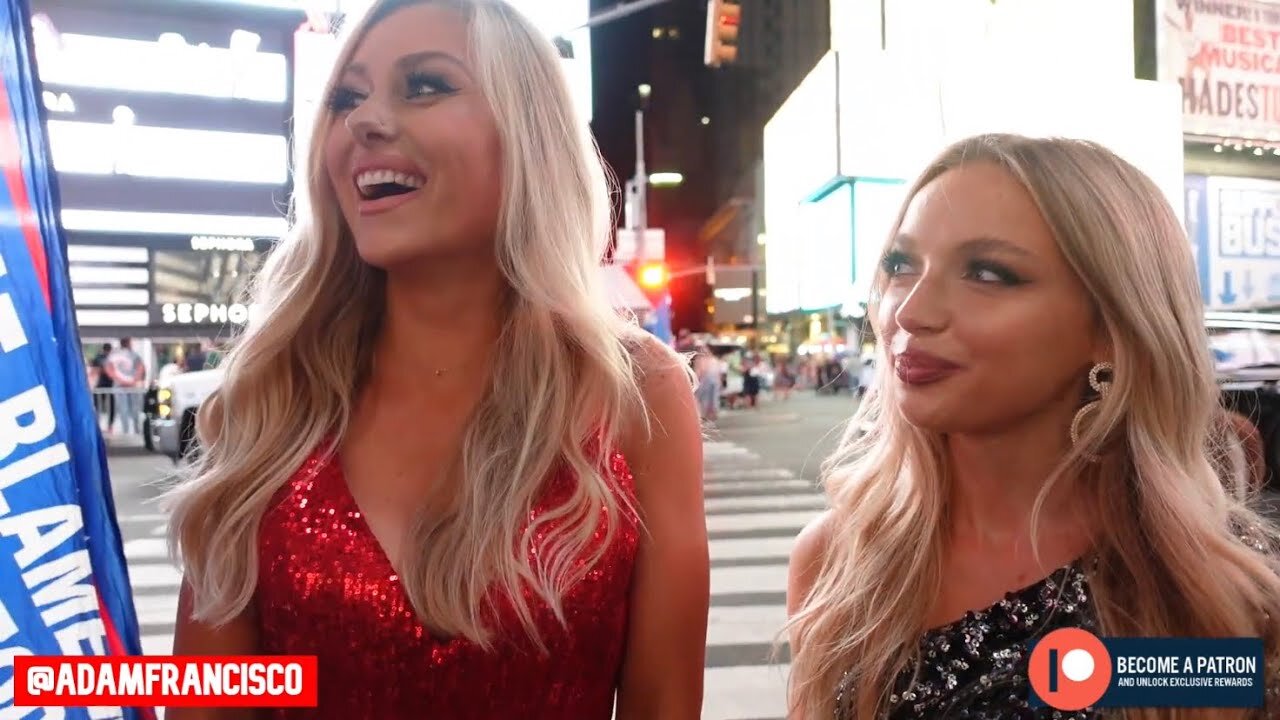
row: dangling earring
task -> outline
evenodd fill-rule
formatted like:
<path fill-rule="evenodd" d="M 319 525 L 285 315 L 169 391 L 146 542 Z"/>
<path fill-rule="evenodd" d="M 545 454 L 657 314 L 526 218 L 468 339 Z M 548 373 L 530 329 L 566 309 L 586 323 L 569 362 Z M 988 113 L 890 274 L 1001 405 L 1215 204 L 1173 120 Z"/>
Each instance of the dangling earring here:
<path fill-rule="evenodd" d="M 1082 420 L 1098 408 L 1102 399 L 1106 397 L 1111 383 L 1109 379 L 1104 380 L 1101 376 L 1104 372 L 1110 375 L 1115 367 L 1109 362 L 1101 362 L 1094 365 L 1091 369 L 1088 377 L 1091 388 L 1100 396 L 1081 407 L 1074 417 L 1070 430 L 1070 435 L 1073 447 L 1079 442 L 1081 424 Z"/>

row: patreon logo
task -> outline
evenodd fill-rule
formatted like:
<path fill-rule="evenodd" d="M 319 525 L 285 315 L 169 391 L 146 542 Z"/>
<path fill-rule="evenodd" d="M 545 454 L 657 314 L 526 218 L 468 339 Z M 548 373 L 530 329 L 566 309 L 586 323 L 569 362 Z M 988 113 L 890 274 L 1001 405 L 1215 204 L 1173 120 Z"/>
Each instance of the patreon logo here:
<path fill-rule="evenodd" d="M 1028 674 L 1032 690 L 1046 704 L 1055 709 L 1073 711 L 1090 707 L 1102 697 L 1109 687 L 1113 670 L 1110 654 L 1098 637 L 1085 630 L 1074 628 L 1063 628 L 1049 633 L 1036 644 L 1029 659 Z"/>

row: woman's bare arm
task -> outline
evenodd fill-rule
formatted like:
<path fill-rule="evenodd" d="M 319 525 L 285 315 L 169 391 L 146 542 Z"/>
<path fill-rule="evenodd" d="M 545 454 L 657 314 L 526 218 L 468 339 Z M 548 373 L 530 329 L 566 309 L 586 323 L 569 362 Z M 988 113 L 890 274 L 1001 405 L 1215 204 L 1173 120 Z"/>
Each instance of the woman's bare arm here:
<path fill-rule="evenodd" d="M 192 601 L 190 588 L 184 580 L 180 591 L 173 651 L 175 655 L 251 655 L 260 654 L 257 623 L 250 610 L 225 624 L 217 627 L 194 620 L 191 616 Z M 176 707 L 166 710 L 166 720 L 263 720 L 267 717 L 265 711 L 248 708 L 202 708 Z"/>

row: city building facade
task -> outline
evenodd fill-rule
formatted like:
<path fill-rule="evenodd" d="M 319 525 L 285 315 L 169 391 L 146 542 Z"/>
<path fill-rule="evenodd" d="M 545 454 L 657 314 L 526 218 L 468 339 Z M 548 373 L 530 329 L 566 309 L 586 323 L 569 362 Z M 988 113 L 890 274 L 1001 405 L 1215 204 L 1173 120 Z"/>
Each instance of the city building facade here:
<path fill-rule="evenodd" d="M 755 0 L 743 4 L 737 60 L 713 71 L 709 95 L 718 127 L 711 135 L 715 180 L 715 210 L 698 231 L 700 244 L 723 271 L 716 274 L 717 281 L 708 296 L 708 325 L 711 330 L 766 348 L 775 342 L 779 331 L 764 315 L 764 257 L 759 239 L 763 230 L 763 137 L 760 130 L 830 48 L 831 26 L 830 0 Z M 725 285 L 726 278 L 745 278 L 732 286 Z M 753 292 L 749 298 L 737 300 L 744 288 Z"/>
<path fill-rule="evenodd" d="M 291 186 L 288 127 L 292 109 L 292 38 L 303 12 L 194 3 L 178 9 L 173 3 L 113 3 L 110 8 L 68 0 L 38 0 L 33 3 L 34 48 L 43 91 L 78 325 L 84 342 L 92 346 L 127 336 L 141 339 L 136 347 L 150 364 L 156 355 L 171 356 L 193 342 L 217 342 L 248 322 L 247 283 L 286 228 L 284 212 Z"/>

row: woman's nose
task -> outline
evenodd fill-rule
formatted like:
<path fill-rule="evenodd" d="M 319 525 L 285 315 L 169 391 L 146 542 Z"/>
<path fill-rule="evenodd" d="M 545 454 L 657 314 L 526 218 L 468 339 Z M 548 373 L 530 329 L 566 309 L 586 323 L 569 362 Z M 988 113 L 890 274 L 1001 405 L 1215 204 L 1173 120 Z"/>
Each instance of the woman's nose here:
<path fill-rule="evenodd" d="M 938 279 L 922 274 L 900 300 L 894 311 L 894 318 L 898 327 L 914 334 L 939 330 L 945 327 L 948 321 L 949 313 L 945 284 Z"/>
<path fill-rule="evenodd" d="M 352 133 L 356 140 L 365 145 L 370 145 L 393 140 L 396 135 L 394 117 L 371 98 L 349 113 L 346 120 L 347 127 Z"/>

